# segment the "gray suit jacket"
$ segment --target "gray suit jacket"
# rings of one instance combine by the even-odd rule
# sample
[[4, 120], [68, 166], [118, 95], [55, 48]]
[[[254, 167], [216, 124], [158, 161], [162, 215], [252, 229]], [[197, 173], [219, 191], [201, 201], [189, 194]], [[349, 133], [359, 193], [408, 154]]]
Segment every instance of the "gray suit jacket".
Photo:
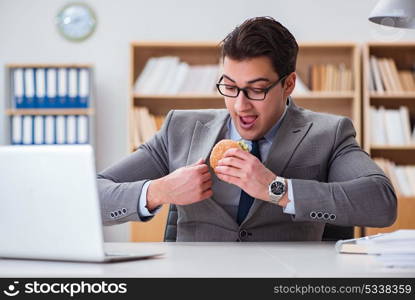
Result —
[[[325, 223], [347, 226], [365, 226], [384, 227], [392, 224], [396, 217], [396, 198], [392, 185], [386, 176], [358, 145], [355, 139], [355, 131], [351, 121], [347, 118], [333, 115], [312, 112], [298, 107], [290, 100], [286, 115], [271, 147], [265, 166], [279, 176], [292, 179], [292, 184], [295, 203], [295, 216], [283, 213], [282, 207], [260, 200], [255, 200], [244, 222], [239, 226], [236, 221], [220, 204], [214, 193], [221, 194], [219, 190], [229, 188], [228, 184], [216, 184], [213, 188], [214, 197], [190, 205], [178, 206], [177, 241], [234, 241], [240, 238], [247, 241], [274, 241], [321, 240]], [[108, 225], [137, 220], [147, 221], [152, 218], [139, 216], [137, 206], [143, 184], [148, 180], [160, 178], [181, 167], [194, 163], [200, 158], [208, 158], [212, 148], [216, 142], [224, 137], [229, 116], [227, 110], [215, 110], [182, 111], [176, 110], [169, 113], [161, 130], [147, 143], [121, 161], [108, 168], [98, 175], [98, 185], [104, 224]]]

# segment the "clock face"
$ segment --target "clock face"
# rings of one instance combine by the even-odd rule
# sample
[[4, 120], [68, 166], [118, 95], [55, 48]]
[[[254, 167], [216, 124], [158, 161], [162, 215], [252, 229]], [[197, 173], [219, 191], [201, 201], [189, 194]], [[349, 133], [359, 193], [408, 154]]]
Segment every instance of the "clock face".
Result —
[[96, 25], [96, 20], [95, 16], [93, 12], [89, 7], [84, 4], [74, 3], [66, 6], [58, 13], [57, 18], [57, 25], [60, 32], [64, 37], [70, 40], [79, 41], [83, 40], [90, 36], [94, 30]]
[[278, 182], [273, 182], [271, 186], [271, 192], [275, 195], [281, 195], [285, 192], [284, 185], [283, 183], [276, 181]]

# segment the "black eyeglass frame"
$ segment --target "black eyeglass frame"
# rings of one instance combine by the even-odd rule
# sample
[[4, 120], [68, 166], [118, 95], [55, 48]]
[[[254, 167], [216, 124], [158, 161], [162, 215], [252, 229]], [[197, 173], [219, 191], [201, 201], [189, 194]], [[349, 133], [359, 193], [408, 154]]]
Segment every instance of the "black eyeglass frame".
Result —
[[[288, 74], [281, 77], [275, 82], [266, 88], [261, 89], [257, 88], [255, 89], [261, 90], [265, 93], [262, 99], [256, 99], [250, 98], [248, 95], [248, 91], [246, 90], [253, 89], [249, 87], [241, 88], [239, 88], [239, 87], [227, 84], [220, 83], [223, 78], [223, 74], [220, 78], [217, 84], [216, 83], [216, 87], [219, 93], [223, 96], [233, 98], [237, 98], [239, 95], [241, 90], [243, 92], [246, 97], [250, 100], [257, 101], [264, 101], [268, 93], [272, 88], [276, 86], [290, 74]], [[235, 96], [230, 96], [222, 93], [220, 89], [220, 86], [231, 86], [237, 89], [237, 92]]]

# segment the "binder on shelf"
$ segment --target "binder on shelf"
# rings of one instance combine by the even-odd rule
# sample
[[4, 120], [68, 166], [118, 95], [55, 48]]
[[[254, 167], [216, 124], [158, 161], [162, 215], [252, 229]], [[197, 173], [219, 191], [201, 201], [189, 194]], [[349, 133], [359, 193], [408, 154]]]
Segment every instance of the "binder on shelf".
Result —
[[88, 117], [83, 115], [79, 115], [78, 117], [77, 115], [77, 143], [80, 144], [85, 144], [89, 143], [89, 119]]
[[46, 95], [45, 108], [57, 108], [58, 99], [57, 98], [57, 87], [58, 83], [57, 70], [56, 68], [47, 68], [45, 72], [46, 72]]
[[55, 117], [57, 118], [55, 119], [56, 123], [55, 125], [56, 127], [56, 144], [65, 144], [66, 142], [66, 121], [65, 116], [60, 115]]
[[36, 90], [35, 104], [34, 107], [39, 108], [46, 108], [46, 89], [45, 84], [46, 86], [46, 80], [45, 75], [46, 77], [45, 69], [43, 68], [38, 68], [33, 72], [35, 72]]
[[50, 116], [45, 116], [45, 144], [55, 144], [56, 138], [55, 120], [56, 118], [55, 116], [49, 115]]
[[68, 94], [68, 73], [66, 68], [59, 68], [58, 71], [58, 100], [56, 104], [56, 108], [64, 108], [67, 106], [68, 98], [67, 100]]
[[23, 108], [35, 108], [35, 82], [34, 69], [32, 68], [28, 68], [24, 69], [24, 85]]
[[79, 101], [78, 94], [79, 96], [78, 89], [78, 70], [75, 68], [71, 68], [67, 70], [68, 74], [68, 79], [69, 77], [68, 84], [68, 100], [65, 106], [67, 108], [75, 108], [79, 107]]
[[76, 116], [72, 115], [66, 117], [66, 132], [67, 136], [66, 143], [69, 144], [76, 144], [77, 142], [77, 136], [76, 120]]
[[86, 68], [82, 68], [79, 72], [79, 107], [81, 108], [85, 108], [89, 107], [90, 91], [90, 71]]
[[26, 116], [23, 116], [23, 125], [22, 142], [24, 145], [28, 145], [33, 144], [33, 120], [32, 116], [28, 115], [24, 115]]
[[11, 121], [11, 138], [12, 144], [17, 145], [18, 145], [22, 144], [22, 140], [23, 124], [22, 125], [23, 120], [21, 115], [13, 115]]
[[37, 145], [44, 144], [44, 117], [39, 115], [40, 116], [36, 116], [32, 117], [34, 118], [33, 126], [34, 125], [34, 131], [33, 143]]
[[24, 108], [24, 78], [24, 70], [21, 68], [15, 68], [17, 69], [13, 69], [12, 74], [13, 72], [13, 100], [12, 107], [17, 109]]

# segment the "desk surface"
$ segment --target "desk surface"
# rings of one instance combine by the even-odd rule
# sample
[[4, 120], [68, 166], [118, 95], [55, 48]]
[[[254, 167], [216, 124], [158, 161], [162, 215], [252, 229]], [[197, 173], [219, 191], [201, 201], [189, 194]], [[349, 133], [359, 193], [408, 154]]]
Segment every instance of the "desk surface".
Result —
[[40, 261], [5, 259], [0, 259], [0, 277], [415, 277], [415, 269], [397, 269], [385, 268], [374, 260], [373, 256], [353, 254], [337, 254], [334, 249], [334, 244], [326, 242], [280, 242], [276, 243], [105, 243], [106, 251], [133, 253], [140, 249], [160, 251], [165, 253], [162, 257], [143, 260], [107, 264]]

